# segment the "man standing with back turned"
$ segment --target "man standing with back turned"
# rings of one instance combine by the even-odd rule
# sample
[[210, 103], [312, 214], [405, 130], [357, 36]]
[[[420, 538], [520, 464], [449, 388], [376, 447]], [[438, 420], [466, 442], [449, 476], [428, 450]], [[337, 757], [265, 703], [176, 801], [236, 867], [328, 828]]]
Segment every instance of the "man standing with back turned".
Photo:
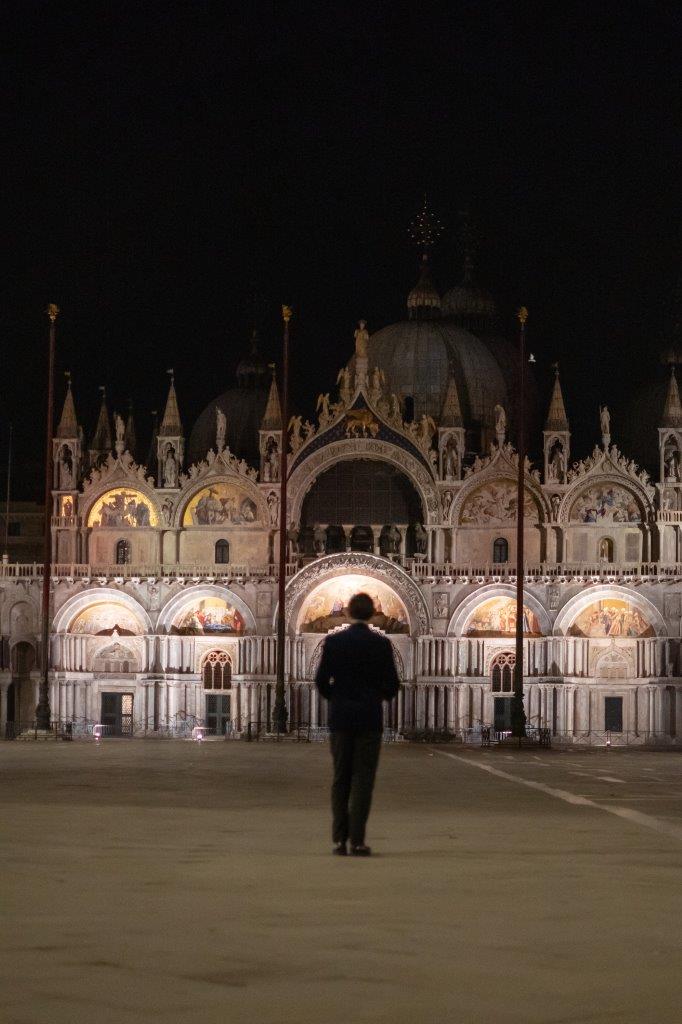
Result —
[[329, 722], [334, 771], [332, 788], [333, 854], [346, 855], [348, 839], [352, 856], [369, 856], [372, 850], [365, 843], [365, 828], [371, 804], [374, 781], [379, 757], [382, 731], [382, 701], [394, 698], [400, 689], [390, 641], [369, 627], [368, 623], [375, 611], [372, 599], [364, 592], [351, 597], [348, 608], [352, 623], [348, 628], [327, 637], [315, 682], [319, 691], [329, 702]]

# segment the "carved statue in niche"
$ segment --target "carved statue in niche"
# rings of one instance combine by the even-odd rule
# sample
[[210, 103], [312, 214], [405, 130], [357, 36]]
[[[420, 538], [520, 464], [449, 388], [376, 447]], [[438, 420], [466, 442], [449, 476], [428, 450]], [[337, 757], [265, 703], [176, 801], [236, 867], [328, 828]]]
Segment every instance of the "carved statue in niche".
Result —
[[666, 445], [664, 456], [665, 474], [665, 479], [668, 481], [678, 482], [680, 479], [680, 462], [679, 451], [676, 445]]
[[499, 404], [494, 405], [495, 421], [495, 430], [497, 435], [502, 435], [503, 438], [506, 433], [507, 422], [506, 419], [506, 414], [504, 408]]
[[422, 557], [426, 555], [427, 551], [428, 538], [427, 531], [421, 523], [415, 523], [414, 530], [415, 554]]
[[173, 503], [171, 499], [167, 497], [164, 501], [162, 507], [162, 514], [166, 525], [170, 525], [172, 519], [173, 507]]
[[227, 422], [225, 413], [217, 406], [215, 407], [216, 417], [216, 446], [218, 453], [222, 452], [225, 447], [226, 430]]
[[453, 491], [447, 490], [443, 492], [442, 499], [443, 518], [448, 521], [454, 497]]
[[263, 478], [264, 482], [278, 482], [279, 478], [280, 460], [279, 446], [276, 437], [270, 436], [266, 440], [263, 464]]
[[443, 476], [445, 480], [449, 482], [454, 481], [459, 478], [460, 466], [459, 454], [457, 442], [455, 437], [451, 435], [447, 439], [443, 451]]
[[324, 555], [326, 550], [327, 531], [326, 528], [317, 523], [314, 525], [313, 536], [314, 547], [315, 553], [319, 556]]
[[610, 414], [607, 406], [599, 406], [600, 418], [600, 424], [601, 432], [603, 437], [610, 437]]
[[68, 445], [63, 445], [60, 450], [60, 454], [58, 466], [58, 485], [60, 490], [67, 490], [72, 488], [74, 484], [74, 470], [73, 457], [71, 449]]
[[441, 592], [434, 595], [434, 606], [433, 610], [434, 618], [446, 618], [448, 615], [448, 597], [447, 593]]
[[401, 534], [395, 524], [390, 524], [384, 532], [384, 553], [389, 557], [400, 554]]
[[279, 504], [279, 499], [275, 491], [271, 491], [267, 496], [266, 502], [269, 510], [270, 520], [270, 525], [276, 527], [278, 522]]
[[360, 359], [366, 359], [368, 355], [369, 334], [366, 328], [366, 320], [360, 320], [357, 328], [354, 333], [356, 357]]
[[550, 502], [554, 520], [556, 521], [558, 519], [558, 515], [561, 499], [558, 494], [553, 494], [550, 499]]
[[167, 488], [175, 488], [178, 484], [178, 467], [175, 455], [175, 449], [170, 443], [166, 445], [163, 467], [163, 486]]
[[548, 482], [563, 483], [565, 479], [566, 463], [565, 455], [563, 445], [558, 439], [552, 446], [548, 456]]

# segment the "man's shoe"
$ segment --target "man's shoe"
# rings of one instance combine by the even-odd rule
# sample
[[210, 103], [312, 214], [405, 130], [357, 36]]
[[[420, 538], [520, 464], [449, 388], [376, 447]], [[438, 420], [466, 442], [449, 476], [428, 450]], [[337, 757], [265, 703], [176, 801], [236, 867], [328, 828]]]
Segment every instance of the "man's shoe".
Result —
[[340, 842], [334, 844], [332, 851], [333, 855], [342, 856], [347, 856], [347, 848], [345, 842]]
[[350, 852], [352, 856], [357, 856], [366, 857], [371, 855], [371, 848], [366, 845], [362, 844], [355, 846], [351, 846]]

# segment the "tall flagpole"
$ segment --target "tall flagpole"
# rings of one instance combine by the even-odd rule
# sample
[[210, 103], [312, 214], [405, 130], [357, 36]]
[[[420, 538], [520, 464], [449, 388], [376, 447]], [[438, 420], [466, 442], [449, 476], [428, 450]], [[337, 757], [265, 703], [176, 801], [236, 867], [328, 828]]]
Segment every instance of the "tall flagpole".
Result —
[[5, 531], [4, 542], [4, 554], [7, 559], [9, 556], [9, 549], [8, 545], [9, 529], [10, 502], [11, 492], [11, 468], [12, 452], [13, 430], [13, 424], [10, 422], [8, 436], [8, 447], [6, 485]]
[[525, 469], [526, 451], [525, 432], [525, 328], [528, 312], [524, 306], [518, 312], [519, 328], [519, 382], [517, 442], [518, 456], [517, 497], [516, 593], [515, 663], [514, 672], [514, 695], [512, 699], [512, 735], [519, 738], [525, 737], [526, 716], [523, 701], [523, 647], [524, 607], [524, 581]]
[[282, 305], [283, 332], [281, 412], [283, 429], [280, 457], [279, 560], [278, 591], [277, 647], [277, 667], [275, 701], [273, 716], [276, 733], [286, 732], [287, 712], [285, 698], [285, 640], [286, 634], [285, 611], [286, 569], [287, 559], [287, 520], [288, 428], [289, 344], [289, 324], [292, 314], [290, 307]]
[[54, 366], [55, 358], [56, 324], [59, 308], [53, 303], [48, 305], [47, 312], [50, 322], [49, 337], [45, 464], [44, 513], [44, 545], [42, 599], [42, 661], [38, 703], [36, 709], [36, 725], [39, 730], [49, 730], [51, 714], [48, 685], [50, 624], [49, 614], [51, 567], [51, 534], [52, 454]]

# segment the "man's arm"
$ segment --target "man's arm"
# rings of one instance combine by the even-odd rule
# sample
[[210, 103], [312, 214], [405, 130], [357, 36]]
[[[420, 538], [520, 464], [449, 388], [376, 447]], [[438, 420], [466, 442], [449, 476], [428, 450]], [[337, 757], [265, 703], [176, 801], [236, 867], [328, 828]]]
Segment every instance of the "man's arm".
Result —
[[384, 640], [383, 644], [382, 683], [382, 697], [386, 700], [391, 700], [396, 696], [400, 688], [400, 684], [395, 665], [392, 645], [389, 640]]
[[332, 669], [332, 659], [327, 640], [323, 641], [322, 656], [315, 677], [315, 684], [320, 694], [328, 700], [331, 696], [332, 689], [330, 682], [333, 674]]

